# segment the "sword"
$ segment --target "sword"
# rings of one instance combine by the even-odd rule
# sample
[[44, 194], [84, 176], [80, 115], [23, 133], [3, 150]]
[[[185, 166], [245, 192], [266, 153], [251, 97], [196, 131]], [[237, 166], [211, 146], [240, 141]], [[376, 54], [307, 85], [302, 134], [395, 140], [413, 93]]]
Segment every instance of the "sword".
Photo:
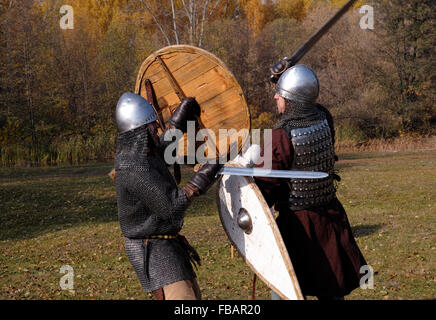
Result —
[[347, 11], [357, 0], [350, 0], [323, 26], [316, 32], [311, 36], [309, 40], [302, 45], [290, 58], [285, 57], [271, 68], [272, 75], [271, 75], [270, 79], [273, 83], [277, 82], [281, 74], [289, 68], [293, 66], [298, 63], [298, 62], [319, 40]]
[[329, 174], [322, 172], [309, 171], [287, 170], [276, 170], [257, 168], [249, 168], [235, 167], [225, 166], [216, 174], [223, 175], [230, 175], [245, 176], [258, 177], [281, 178], [308, 179], [319, 179], [328, 178]]

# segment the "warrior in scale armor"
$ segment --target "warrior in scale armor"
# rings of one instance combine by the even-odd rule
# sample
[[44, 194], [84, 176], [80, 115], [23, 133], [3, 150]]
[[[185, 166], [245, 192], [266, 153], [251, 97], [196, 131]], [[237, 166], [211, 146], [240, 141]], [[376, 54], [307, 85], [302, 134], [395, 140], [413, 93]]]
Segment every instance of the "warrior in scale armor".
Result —
[[[155, 299], [176, 300], [201, 299], [200, 291], [192, 265], [200, 264], [200, 259], [196, 251], [179, 232], [183, 224], [185, 212], [194, 197], [204, 193], [214, 183], [216, 174], [221, 165], [206, 164], [197, 172], [183, 188], [179, 189], [164, 160], [164, 149], [170, 142], [163, 140], [165, 133], [157, 136], [157, 116], [152, 106], [141, 96], [131, 93], [124, 93], [119, 101], [116, 110], [116, 120], [119, 133], [115, 161], [118, 214], [121, 230], [125, 238], [125, 246], [128, 257], [138, 277], [144, 291], [153, 293]], [[179, 129], [186, 133], [187, 121], [194, 121], [200, 114], [200, 107], [194, 98], [188, 98], [183, 100], [168, 122], [168, 130]]]
[[[333, 169], [337, 158], [334, 151], [335, 132], [332, 116], [328, 110], [316, 102], [319, 94], [319, 81], [313, 70], [304, 65], [297, 65], [283, 72], [277, 84], [275, 98], [282, 119], [273, 127], [271, 145], [265, 145], [261, 153], [271, 152], [271, 169], [318, 171], [329, 173], [329, 177], [321, 180], [297, 179], [256, 178], [256, 182], [270, 206], [274, 205], [279, 214], [277, 222], [295, 270], [303, 295], [308, 296], [316, 296], [320, 299], [327, 298], [342, 298], [360, 285], [360, 269], [366, 262], [355, 241], [345, 210], [336, 196], [335, 180], [340, 179]], [[262, 162], [258, 167], [264, 167]]]

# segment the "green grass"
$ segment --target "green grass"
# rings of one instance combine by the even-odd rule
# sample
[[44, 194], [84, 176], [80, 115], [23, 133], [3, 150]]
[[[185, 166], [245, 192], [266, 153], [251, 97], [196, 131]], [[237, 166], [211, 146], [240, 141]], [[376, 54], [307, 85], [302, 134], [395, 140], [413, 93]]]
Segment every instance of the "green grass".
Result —
[[[107, 177], [111, 165], [91, 165], [87, 166], [14, 169], [0, 169], [0, 299], [150, 299], [150, 295], [144, 294], [124, 251], [124, 243], [117, 219], [114, 183]], [[338, 197], [345, 207], [357, 241], [367, 261], [375, 270], [374, 290], [357, 289], [346, 299], [434, 299], [436, 295], [436, 248], [435, 225], [436, 203], [436, 150], [416, 153], [353, 153], [340, 155], [341, 160], [338, 165], [342, 179], [339, 185]], [[217, 212], [214, 187], [205, 196], [198, 198], [188, 210], [182, 232], [197, 249], [202, 258], [202, 264], [197, 273], [204, 299], [249, 299], [253, 274], [237, 254], [232, 260], [229, 242], [222, 228]], [[74, 291], [60, 290], [59, 281], [63, 275], [58, 271], [63, 264], [74, 267]], [[270, 290], [259, 280], [255, 297], [259, 299], [270, 299]], [[183, 185], [192, 173], [191, 168], [183, 168]]]

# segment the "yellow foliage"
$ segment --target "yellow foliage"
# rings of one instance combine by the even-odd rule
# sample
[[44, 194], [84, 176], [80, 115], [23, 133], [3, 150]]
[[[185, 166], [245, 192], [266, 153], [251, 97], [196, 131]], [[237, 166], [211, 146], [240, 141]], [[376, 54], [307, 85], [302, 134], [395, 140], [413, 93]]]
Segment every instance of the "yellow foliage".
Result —
[[72, 7], [74, 11], [74, 20], [75, 28], [80, 28], [86, 30], [88, 34], [98, 35], [105, 34], [114, 16], [123, 12], [119, 9], [126, 7], [127, 0], [95, 0], [91, 1], [87, 0], [70, 0], [63, 2], [61, 2], [54, 0], [41, 2], [41, 8], [46, 11], [53, 10], [58, 11], [62, 5], [68, 5]]
[[263, 1], [265, 0], [242, 0], [241, 4], [246, 15], [248, 20], [250, 29], [257, 35], [261, 32], [265, 24], [274, 18], [273, 14], [273, 4], [271, 0]]
[[[302, 21], [306, 16], [313, 6], [320, 2], [325, 3], [335, 8], [338, 8], [344, 5], [348, 0], [286, 0], [275, 0], [276, 14], [283, 17], [292, 18], [298, 21]], [[355, 9], [356, 8], [361, 6], [365, 3], [363, 0], [359, 0], [353, 5]]]
[[254, 129], [263, 129], [270, 128], [273, 126], [274, 122], [274, 114], [270, 112], [262, 112], [259, 116], [251, 120], [251, 128]]
[[259, 34], [262, 29], [264, 25], [264, 19], [265, 19], [263, 10], [262, 9], [262, 5], [261, 0], [247, 0], [245, 5], [244, 8], [245, 13], [246, 13], [250, 28], [255, 34]]
[[[329, 2], [333, 7], [337, 7], [338, 8], [342, 6], [347, 2], [350, 0], [330, 0]], [[365, 1], [361, 0], [359, 0], [352, 6], [355, 8], [360, 7], [365, 4]]]
[[277, 0], [277, 7], [278, 13], [280, 16], [284, 16], [290, 18], [297, 19], [295, 20], [301, 21], [306, 15], [308, 10], [312, 4], [313, 0]]

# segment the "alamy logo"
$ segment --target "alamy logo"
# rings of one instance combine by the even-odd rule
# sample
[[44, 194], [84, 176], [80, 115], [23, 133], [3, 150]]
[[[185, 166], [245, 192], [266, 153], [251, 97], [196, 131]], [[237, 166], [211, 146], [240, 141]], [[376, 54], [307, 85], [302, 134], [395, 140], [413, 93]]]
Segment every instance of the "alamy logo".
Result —
[[363, 276], [361, 277], [359, 285], [360, 285], [360, 288], [365, 290], [368, 289], [374, 289], [374, 271], [372, 267], [368, 265], [365, 265], [360, 268], [360, 274], [363, 274]]
[[369, 29], [373, 30], [374, 28], [374, 9], [373, 7], [368, 5], [365, 5], [359, 8], [359, 13], [364, 15], [360, 20], [360, 28], [364, 30]]
[[65, 265], [61, 267], [59, 272], [66, 275], [62, 276], [59, 282], [60, 288], [63, 290], [74, 290], [74, 271], [72, 267], [68, 265]]
[[[251, 144], [261, 145], [261, 129], [252, 129], [250, 135], [247, 129], [242, 129], [238, 131], [234, 129], [219, 129], [217, 136], [213, 130], [207, 129], [195, 130], [195, 121], [188, 121], [186, 139], [183, 132], [176, 128], [167, 130], [164, 137], [164, 141], [171, 142], [165, 149], [164, 156], [166, 163], [170, 165], [175, 163], [184, 164], [185, 159], [188, 164], [195, 164], [216, 163], [218, 157], [219, 164], [224, 164], [230, 159], [234, 159], [239, 153], [238, 143], [246, 136], [248, 141], [242, 146], [242, 154], [246, 152], [248, 148]], [[255, 164], [263, 163], [265, 168], [271, 168], [272, 156], [272, 129], [265, 129], [263, 137], [265, 148], [263, 155], [256, 160]], [[204, 143], [198, 146], [199, 141]], [[218, 156], [217, 152], [221, 153]]]
[[72, 6], [68, 5], [62, 5], [60, 9], [60, 14], [63, 15], [60, 20], [60, 28], [64, 30], [70, 29], [74, 29], [74, 10]]

